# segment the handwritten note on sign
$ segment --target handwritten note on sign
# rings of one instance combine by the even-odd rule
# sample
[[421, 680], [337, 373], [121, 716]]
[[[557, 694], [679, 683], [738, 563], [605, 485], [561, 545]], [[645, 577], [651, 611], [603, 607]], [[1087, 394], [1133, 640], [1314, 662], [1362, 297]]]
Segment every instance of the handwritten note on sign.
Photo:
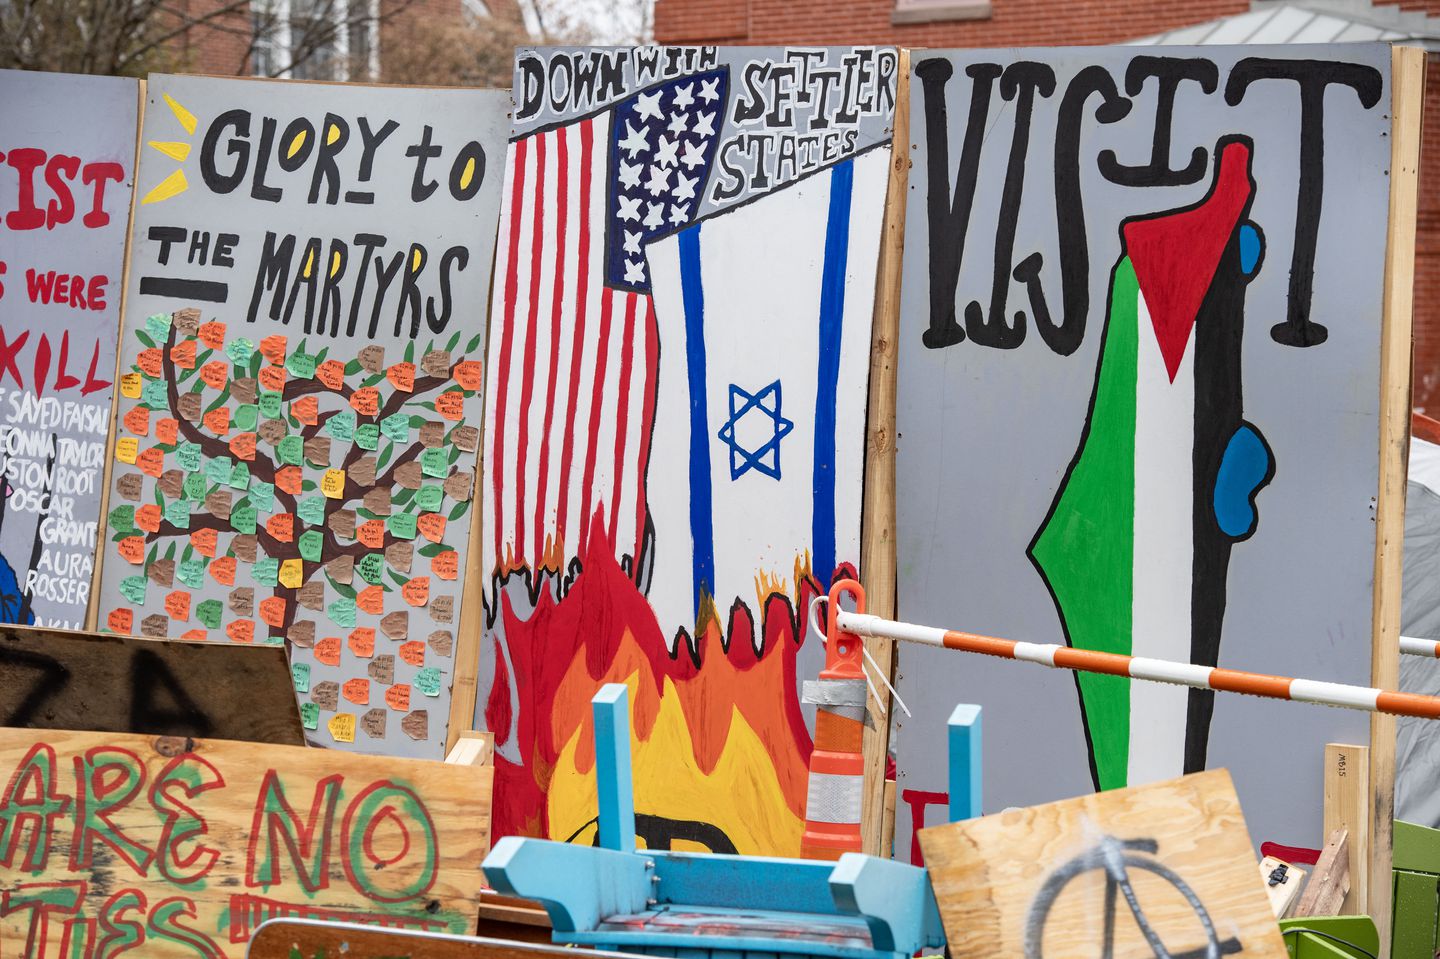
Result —
[[488, 850], [492, 767], [365, 757], [291, 747], [87, 733], [0, 729], [0, 861], [0, 942], [17, 944], [23, 957], [63, 955], [92, 959], [128, 951], [157, 959], [240, 958], [257, 925], [276, 916], [359, 921], [428, 932], [473, 933], [482, 880], [479, 865]]
[[919, 836], [954, 959], [1008, 956], [1041, 959], [1091, 959], [1100, 955], [1126, 959], [1164, 955], [1282, 957], [1287, 955], [1258, 873], [1244, 819], [1228, 771], [1216, 770], [1142, 787], [1116, 790], [922, 830]]

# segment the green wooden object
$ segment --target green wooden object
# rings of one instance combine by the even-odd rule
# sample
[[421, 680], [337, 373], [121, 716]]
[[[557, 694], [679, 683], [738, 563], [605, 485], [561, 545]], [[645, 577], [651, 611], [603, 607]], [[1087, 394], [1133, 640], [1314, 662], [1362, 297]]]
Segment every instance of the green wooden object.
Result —
[[1373, 921], [1367, 916], [1338, 916], [1334, 917], [1308, 917], [1283, 920], [1279, 923], [1285, 943], [1291, 959], [1371, 959], [1379, 955], [1379, 936]]
[[1393, 855], [1393, 869], [1422, 873], [1440, 874], [1440, 830], [1397, 820], [1394, 824]]
[[1394, 873], [1394, 921], [1391, 959], [1434, 959], [1436, 943], [1437, 903], [1437, 875], [1397, 869]]

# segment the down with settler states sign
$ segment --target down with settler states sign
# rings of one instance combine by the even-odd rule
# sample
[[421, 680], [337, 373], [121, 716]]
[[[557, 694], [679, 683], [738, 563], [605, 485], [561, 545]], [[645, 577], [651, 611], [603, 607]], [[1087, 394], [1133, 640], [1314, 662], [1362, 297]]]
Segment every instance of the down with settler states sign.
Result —
[[158, 76], [150, 78], [118, 386], [120, 392], [100, 615], [102, 628], [151, 636], [287, 645], [301, 714], [312, 744], [437, 759], [443, 756], [479, 444], [481, 359], [509, 97], [488, 91], [387, 88]]
[[0, 70], [0, 621], [78, 629], [84, 627], [94, 569], [131, 198], [140, 92], [138, 80]]
[[259, 924], [276, 917], [346, 921], [428, 932], [473, 933], [483, 880], [480, 865], [488, 850], [492, 767], [373, 758], [294, 747], [168, 737], [9, 729], [0, 733], [0, 896], [0, 955], [97, 959], [124, 954], [159, 959], [240, 959]]

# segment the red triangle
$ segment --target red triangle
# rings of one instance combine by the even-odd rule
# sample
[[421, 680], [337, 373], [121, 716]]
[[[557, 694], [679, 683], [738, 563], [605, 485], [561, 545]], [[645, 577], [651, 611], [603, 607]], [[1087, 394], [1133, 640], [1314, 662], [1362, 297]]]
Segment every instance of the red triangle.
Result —
[[1123, 228], [1126, 250], [1132, 262], [1140, 290], [1145, 299], [1171, 383], [1175, 378], [1202, 301], [1212, 282], [1221, 257], [1252, 191], [1249, 175], [1250, 148], [1245, 142], [1231, 142], [1223, 146], [1213, 191], [1197, 205], [1177, 212], [1128, 221]]

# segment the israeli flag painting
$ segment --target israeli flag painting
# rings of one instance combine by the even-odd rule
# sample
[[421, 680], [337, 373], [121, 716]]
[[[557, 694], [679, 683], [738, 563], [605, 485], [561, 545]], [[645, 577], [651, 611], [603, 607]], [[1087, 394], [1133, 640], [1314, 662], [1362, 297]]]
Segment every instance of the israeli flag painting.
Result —
[[715, 617], [723, 630], [740, 602], [757, 622], [768, 598], [779, 593], [794, 603], [802, 578], [812, 577], [826, 590], [838, 564], [858, 567], [871, 318], [890, 154], [887, 144], [842, 161], [794, 184], [704, 219], [647, 247], [661, 350], [649, 477], [654, 556], [649, 598], [672, 649], [680, 637], [697, 637]]

